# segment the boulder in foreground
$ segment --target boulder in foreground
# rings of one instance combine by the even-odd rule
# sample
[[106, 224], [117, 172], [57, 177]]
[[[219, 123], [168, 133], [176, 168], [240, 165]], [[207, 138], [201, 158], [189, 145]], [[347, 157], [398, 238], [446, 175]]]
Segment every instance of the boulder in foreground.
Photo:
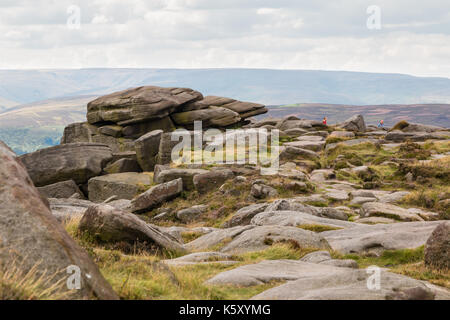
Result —
[[174, 238], [158, 229], [157, 227], [146, 223], [135, 215], [107, 205], [100, 204], [89, 207], [80, 222], [79, 229], [94, 236], [100, 241], [110, 243], [121, 242], [125, 242], [133, 244], [139, 242], [143, 243], [148, 245], [150, 250], [154, 245], [158, 249], [163, 249], [178, 252], [185, 252], [185, 249]]
[[64, 287], [60, 290], [65, 291], [66, 279], [71, 275], [67, 273], [68, 266], [78, 266], [81, 270], [82, 281], [80, 290], [69, 291], [68, 299], [87, 299], [95, 297], [99, 299], [118, 299], [117, 295], [100, 273], [97, 267], [86, 252], [76, 244], [52, 214], [47, 204], [43, 201], [22, 164], [16, 158], [13, 152], [0, 141], [0, 266], [7, 267], [16, 263], [25, 274], [33, 267], [37, 267], [37, 275], [56, 275], [44, 286], [51, 286], [60, 280]]

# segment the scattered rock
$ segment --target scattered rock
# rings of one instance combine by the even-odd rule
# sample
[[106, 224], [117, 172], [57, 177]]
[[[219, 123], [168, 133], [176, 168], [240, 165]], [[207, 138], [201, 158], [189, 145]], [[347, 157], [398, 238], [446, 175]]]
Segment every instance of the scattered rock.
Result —
[[261, 226], [266, 225], [291, 226], [296, 227], [300, 227], [321, 226], [339, 229], [344, 228], [350, 228], [358, 226], [358, 224], [351, 222], [327, 218], [321, 217], [303, 212], [293, 211], [273, 211], [269, 212], [263, 212], [255, 215], [251, 221], [251, 225], [257, 225]]
[[289, 146], [285, 145], [285, 148], [283, 148], [280, 154], [280, 160], [285, 161], [304, 159], [316, 161], [320, 159], [317, 153], [313, 151], [298, 147], [294, 146]]
[[111, 163], [105, 167], [104, 171], [109, 174], [123, 173], [130, 172], [142, 172], [141, 168], [136, 160], [132, 159], [123, 158]]
[[198, 174], [193, 177], [193, 183], [197, 191], [201, 194], [207, 193], [212, 191], [218, 188], [224, 183], [228, 180], [233, 178], [234, 174], [231, 170], [227, 169], [222, 169], [220, 170], [215, 170], [203, 173]]
[[292, 141], [294, 142], [289, 142], [284, 144], [284, 146], [289, 147], [295, 147], [297, 148], [310, 150], [316, 152], [322, 151], [325, 145], [325, 141]]
[[209, 233], [198, 238], [184, 245], [187, 250], [194, 251], [206, 250], [220, 246], [222, 246], [245, 231], [254, 228], [254, 226], [247, 225], [249, 226], [239, 226], [231, 228], [224, 229], [220, 229]]
[[152, 187], [148, 190], [135, 198], [131, 202], [131, 211], [137, 213], [148, 211], [160, 205], [164, 202], [168, 200], [172, 199], [180, 195], [183, 190], [183, 182], [181, 178], [177, 179], [169, 182], [160, 184]]
[[337, 201], [344, 201], [349, 200], [349, 193], [343, 190], [329, 189], [328, 189], [326, 193], [327, 198]]
[[412, 249], [423, 246], [439, 222], [432, 222], [408, 222], [388, 224], [364, 225], [360, 225], [354, 228], [347, 228], [340, 230], [326, 231], [321, 233], [328, 241], [333, 249], [345, 254], [352, 253], [364, 253], [379, 254], [385, 250]]
[[251, 220], [255, 215], [264, 211], [269, 205], [268, 203], [263, 203], [259, 204], [255, 204], [239, 209], [232, 217], [229, 221], [225, 222], [224, 227], [228, 228], [242, 225], [246, 225], [250, 224]]
[[183, 209], [177, 212], [176, 215], [178, 219], [185, 223], [189, 222], [193, 220], [203, 213], [208, 209], [208, 206], [204, 205], [197, 205], [190, 208]]
[[154, 178], [156, 183], [162, 183], [174, 180], [180, 178], [183, 180], [183, 188], [186, 190], [194, 190], [195, 186], [193, 180], [196, 175], [200, 174], [204, 174], [209, 172], [208, 170], [198, 169], [167, 169], [159, 172], [159, 174]]
[[364, 203], [361, 208], [361, 217], [371, 217], [375, 216], [391, 218], [396, 220], [405, 221], [424, 221], [419, 215], [410, 212], [406, 209], [390, 204], [386, 203], [374, 202], [370, 202], [368, 203]]
[[[434, 297], [438, 298], [438, 291], [431, 286], [418, 280], [401, 275], [382, 270], [380, 276], [381, 281], [380, 286], [380, 290], [374, 290], [368, 286], [371, 274], [362, 269], [341, 268], [322, 264], [313, 264], [299, 261], [299, 265], [297, 269], [298, 278], [294, 281], [289, 281], [285, 284], [265, 291], [253, 297], [252, 300], [390, 300], [400, 292], [404, 292], [415, 288], [427, 294], [415, 295], [408, 295], [399, 299], [409, 299], [413, 297]], [[261, 271], [252, 270], [254, 277], [267, 274], [268, 270], [273, 269], [268, 266], [264, 268], [264, 263], [259, 263]], [[439, 293], [439, 298], [445, 299], [450, 295], [447, 293]], [[240, 278], [241, 282], [245, 276], [250, 277], [252, 273], [248, 272]], [[280, 261], [274, 261], [272, 265], [280, 264]], [[239, 273], [239, 267], [235, 273], [236, 277]], [[231, 274], [227, 274], [227, 279], [231, 278]], [[265, 280], [268, 278], [261, 277]], [[228, 283], [224, 281], [220, 283]]]
[[348, 119], [338, 126], [342, 128], [349, 131], [360, 132], [364, 132], [366, 131], [366, 127], [364, 119], [362, 115], [355, 115]]
[[257, 199], [262, 199], [275, 197], [279, 194], [278, 193], [275, 189], [269, 186], [262, 184], [253, 184], [250, 193], [251, 196]]
[[355, 205], [361, 205], [368, 202], [374, 202], [378, 200], [376, 198], [368, 197], [354, 197], [350, 203], [350, 204]]
[[425, 246], [425, 264], [430, 267], [434, 269], [443, 270], [450, 270], [450, 222], [446, 221], [439, 224], [434, 230], [431, 235], [428, 239]]
[[151, 250], [153, 245], [158, 248], [182, 253], [186, 251], [174, 238], [169, 235], [164, 233], [155, 226], [146, 223], [133, 214], [128, 212], [123, 211], [104, 204], [90, 206], [80, 222], [79, 229], [83, 232], [87, 232], [92, 235], [98, 240], [106, 243], [125, 242], [133, 244], [137, 242], [143, 243], [148, 245]]
[[66, 181], [60, 182], [42, 187], [37, 188], [42, 195], [47, 198], [69, 198], [76, 194], [80, 195], [80, 199], [84, 199], [84, 195], [80, 190], [77, 184], [72, 180], [68, 180]]
[[145, 188], [152, 184], [152, 180], [150, 175], [143, 173], [126, 172], [126, 173], [110, 174], [93, 178], [89, 180], [88, 186], [89, 194], [89, 200], [95, 202], [102, 202], [112, 196], [117, 196], [117, 199], [124, 199], [131, 200], [137, 195], [145, 190]]

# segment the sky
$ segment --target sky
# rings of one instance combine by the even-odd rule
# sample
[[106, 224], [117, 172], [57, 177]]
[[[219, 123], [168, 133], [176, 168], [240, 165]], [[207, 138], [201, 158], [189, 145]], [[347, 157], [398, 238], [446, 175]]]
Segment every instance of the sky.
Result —
[[410, 74], [420, 76], [450, 77], [450, 0], [444, 0], [275, 0], [56, 0], [0, 0], [0, 69], [35, 69], [108, 67], [121, 68], [250, 68], [336, 70]]

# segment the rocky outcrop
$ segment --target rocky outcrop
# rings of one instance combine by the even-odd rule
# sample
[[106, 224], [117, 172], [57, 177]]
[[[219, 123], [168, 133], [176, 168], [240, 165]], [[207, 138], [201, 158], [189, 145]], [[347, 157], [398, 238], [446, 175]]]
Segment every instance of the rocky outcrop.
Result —
[[[24, 166], [16, 159], [15, 154], [0, 141], [0, 268], [15, 265], [25, 274], [34, 267], [37, 272], [36, 276], [47, 275], [55, 275], [47, 282], [43, 282], [44, 289], [54, 286], [62, 293], [67, 293], [66, 299], [87, 299], [96, 297], [100, 299], [118, 299], [118, 297], [100, 273], [97, 267], [86, 252], [76, 244], [52, 214], [47, 203], [40, 196], [38, 191], [34, 186]], [[68, 278], [71, 274], [67, 272], [69, 266], [75, 266], [81, 268], [81, 290], [70, 290], [65, 286]]]
[[109, 145], [114, 152], [134, 151], [134, 140], [152, 131], [159, 130], [166, 132], [174, 131], [177, 127], [192, 128], [195, 121], [202, 121], [203, 128], [213, 127], [218, 128], [223, 128], [233, 125], [243, 123], [245, 119], [268, 111], [263, 105], [247, 102], [243, 102], [228, 98], [210, 96], [205, 98], [200, 92], [186, 88], [165, 88], [153, 86], [145, 86], [125, 90], [100, 97], [88, 104], [87, 109], [87, 118], [88, 122], [69, 125], [65, 130], [61, 143], [88, 142], [96, 142]]
[[160, 205], [165, 201], [172, 199], [178, 196], [183, 190], [183, 180], [179, 178], [166, 183], [163, 183], [152, 187], [132, 200], [131, 205], [131, 211], [137, 213], [150, 210]]
[[426, 243], [425, 248], [425, 264], [430, 267], [434, 269], [443, 270], [450, 270], [450, 222], [446, 221], [438, 225], [429, 238]]
[[100, 204], [89, 207], [80, 222], [79, 228], [82, 232], [86, 232], [90, 234], [100, 241], [108, 243], [123, 242], [127, 242], [133, 244], [137, 242], [147, 244], [150, 250], [154, 250], [153, 246], [157, 247], [156, 249], [161, 249], [183, 253], [185, 250], [182, 245], [169, 235], [161, 231], [155, 226], [146, 223], [135, 215], [104, 204]]
[[35, 185], [39, 187], [55, 183], [69, 180], [73, 180], [78, 184], [84, 184], [91, 178], [100, 175], [102, 170], [111, 159], [112, 155], [111, 149], [106, 145], [86, 143], [74, 143], [61, 145], [39, 150], [35, 152], [23, 155], [19, 158], [25, 166], [29, 174]]

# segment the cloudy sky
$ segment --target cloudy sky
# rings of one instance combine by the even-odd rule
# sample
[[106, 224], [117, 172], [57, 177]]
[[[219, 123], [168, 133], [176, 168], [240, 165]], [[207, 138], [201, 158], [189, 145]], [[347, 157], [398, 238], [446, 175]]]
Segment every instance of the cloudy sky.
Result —
[[[437, 76], [450, 77], [450, 0], [444, 0], [270, 0], [44, 0], [0, 0], [0, 69], [116, 67], [197, 68], [245, 67], [252, 68], [343, 70], [375, 72], [404, 73], [423, 76]], [[380, 13], [377, 21], [377, 7]], [[381, 28], [376, 28], [378, 20]]]

